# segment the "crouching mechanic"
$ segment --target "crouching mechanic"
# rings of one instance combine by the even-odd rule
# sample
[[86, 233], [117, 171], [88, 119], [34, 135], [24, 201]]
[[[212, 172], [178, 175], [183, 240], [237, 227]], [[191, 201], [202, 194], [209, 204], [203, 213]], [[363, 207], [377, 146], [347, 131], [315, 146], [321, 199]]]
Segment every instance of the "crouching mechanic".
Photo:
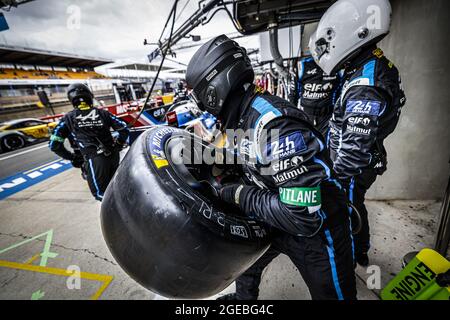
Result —
[[[308, 120], [303, 112], [285, 100], [265, 93], [253, 85], [254, 73], [245, 50], [222, 34], [204, 44], [194, 55], [188, 66], [186, 77], [188, 85], [193, 89], [192, 94], [200, 108], [216, 116], [227, 130], [228, 142], [233, 151], [245, 159], [242, 164], [243, 184], [224, 186], [220, 191], [220, 199], [239, 207], [242, 213], [271, 225], [275, 234], [271, 248], [247, 271], [237, 279], [237, 292], [229, 298], [248, 300], [258, 298], [260, 281], [263, 270], [280, 252], [288, 255], [303, 276], [313, 299], [356, 299], [356, 294], [349, 215], [345, 197], [330, 168], [331, 164], [321, 135]], [[238, 137], [230, 137], [230, 130], [239, 131], [246, 133]]]
[[[355, 238], [355, 254], [357, 263], [365, 267], [369, 264], [368, 253], [370, 246], [368, 215], [364, 202], [366, 192], [374, 182], [377, 176], [385, 173], [387, 164], [384, 141], [396, 128], [402, 108], [406, 101], [398, 70], [384, 55], [376, 45], [389, 31], [391, 15], [391, 8], [388, 0], [340, 0], [328, 9], [319, 23], [311, 50], [317, 63], [326, 73], [331, 74], [336, 70], [344, 68], [343, 88], [335, 106], [330, 125], [330, 138], [329, 145], [331, 157], [334, 163], [333, 167], [341, 182], [346, 187], [349, 198], [359, 212], [362, 219], [362, 230]], [[373, 8], [378, 8], [377, 23], [373, 23]], [[354, 19], [342, 19], [343, 16], [358, 17]]]
[[[104, 193], [108, 185], [119, 165], [119, 151], [125, 147], [129, 132], [126, 124], [114, 116], [106, 110], [93, 107], [93, 95], [89, 88], [83, 84], [71, 84], [68, 89], [68, 98], [74, 107], [74, 109], [65, 115], [53, 132], [49, 145], [50, 149], [62, 158], [72, 161], [74, 167], [78, 167], [84, 166], [84, 171], [86, 174], [89, 187], [93, 195], [97, 200], [101, 201]], [[82, 158], [67, 150], [64, 145], [64, 141], [69, 138], [73, 140], [79, 148]], [[111, 128], [118, 133], [118, 138], [114, 140], [111, 132]]]

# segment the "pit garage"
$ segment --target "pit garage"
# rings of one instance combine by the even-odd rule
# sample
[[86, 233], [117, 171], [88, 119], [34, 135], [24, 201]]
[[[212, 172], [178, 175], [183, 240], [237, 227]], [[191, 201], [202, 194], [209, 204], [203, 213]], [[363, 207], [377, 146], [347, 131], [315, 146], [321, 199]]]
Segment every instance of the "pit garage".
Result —
[[[168, 133], [183, 136], [188, 130], [200, 135], [214, 128], [209, 117], [193, 112], [190, 106], [176, 106], [178, 92], [174, 89], [175, 103], [159, 103], [160, 122], [136, 125], [136, 118], [150, 117], [158, 94], [152, 87], [150, 78], [138, 81], [147, 83], [148, 97], [134, 105], [130, 101], [130, 120], [119, 117], [131, 132], [127, 147], [120, 151], [121, 163], [101, 202], [94, 198], [86, 182], [86, 173], [50, 151], [48, 140], [0, 155], [0, 300], [153, 300], [188, 299], [214, 300], [236, 291], [235, 280], [267, 250], [271, 239], [259, 236], [267, 229], [256, 219], [234, 217], [230, 208], [218, 207], [211, 190], [204, 192], [201, 182], [207, 179], [200, 172], [192, 184], [185, 172], [174, 178], [178, 169], [168, 158], [177, 152], [176, 143], [171, 144], [165, 156], [156, 146]], [[366, 204], [371, 231], [370, 262], [367, 266], [356, 265], [355, 275], [358, 300], [420, 300], [417, 295], [409, 294], [411, 287], [396, 292], [408, 270], [408, 263], [422, 263], [431, 254], [441, 270], [427, 279], [435, 284], [437, 275], [448, 273], [450, 252], [448, 248], [450, 233], [449, 192], [450, 124], [448, 79], [449, 69], [448, 48], [449, 2], [441, 0], [389, 0], [392, 10], [390, 32], [378, 45], [398, 69], [407, 100], [395, 130], [385, 141], [387, 156], [387, 171], [371, 186], [366, 195]], [[286, 77], [286, 91], [281, 90], [282, 79], [273, 93], [289, 101], [289, 81], [298, 77], [300, 61], [309, 49], [308, 42], [323, 15], [337, 1], [181, 1], [155, 2], [155, 11], [148, 14], [158, 20], [158, 33], [164, 30], [159, 42], [154, 32], [153, 48], [144, 47], [148, 55], [142, 58], [157, 61], [183, 59], [184, 69], [199, 46], [220, 33], [220, 24], [231, 19], [234, 30], [233, 39], [243, 45], [251, 43], [247, 50], [258, 79]], [[304, 280], [288, 256], [281, 254], [263, 270], [258, 300], [311, 300], [311, 295]], [[36, 0], [22, 4], [18, 1], [0, 1], [11, 30], [5, 31], [23, 37], [23, 29], [14, 29], [16, 17], [27, 16], [39, 6], [51, 6], [52, 1]], [[448, 285], [434, 288], [436, 296], [450, 292]], [[202, 195], [195, 199], [185, 192], [186, 188], [193, 188]], [[170, 216], [189, 214], [189, 220], [181, 223]], [[125, 58], [128, 51], [118, 46], [116, 51]], [[146, 240], [157, 242], [152, 248], [142, 245]], [[161, 173], [168, 165], [175, 167], [173, 172]], [[87, 1], [81, 1], [78, 8], [87, 10]], [[169, 32], [173, 17], [179, 17], [173, 29]], [[244, 233], [249, 239], [249, 243], [237, 238]], [[106, 57], [106, 62], [117, 58], [117, 54]], [[179, 243], [179, 252], [173, 249], [172, 243]], [[204, 32], [208, 28], [214, 29], [214, 34]], [[18, 65], [27, 63], [15, 57]], [[113, 210], [115, 217], [106, 221]], [[0, 53], [0, 63], [7, 58]], [[145, 109], [151, 101], [153, 107]]]

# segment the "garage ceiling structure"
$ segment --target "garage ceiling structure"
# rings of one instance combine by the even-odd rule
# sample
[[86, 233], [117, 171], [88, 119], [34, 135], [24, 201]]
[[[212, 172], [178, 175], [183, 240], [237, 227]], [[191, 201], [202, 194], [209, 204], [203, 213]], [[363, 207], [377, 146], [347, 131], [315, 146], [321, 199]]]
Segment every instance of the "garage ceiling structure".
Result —
[[271, 24], [275, 24], [280, 28], [319, 21], [322, 16], [325, 12], [336, 0], [240, 0], [233, 3], [234, 19], [240, 27], [240, 33], [247, 35], [254, 34], [259, 32], [266, 31]]
[[114, 62], [109, 60], [64, 53], [54, 51], [40, 50], [14, 46], [0, 45], [0, 63], [19, 65], [35, 65], [46, 66], [67, 67], [91, 69], [106, 64]]
[[22, 4], [33, 1], [34, 0], [0, 0], [0, 8], [3, 9], [8, 9], [12, 7], [16, 7]]

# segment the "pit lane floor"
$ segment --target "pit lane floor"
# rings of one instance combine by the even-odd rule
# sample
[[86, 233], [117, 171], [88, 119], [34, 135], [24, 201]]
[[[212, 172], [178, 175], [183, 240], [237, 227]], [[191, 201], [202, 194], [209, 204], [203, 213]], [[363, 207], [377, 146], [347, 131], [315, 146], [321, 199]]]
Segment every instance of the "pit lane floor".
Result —
[[[102, 237], [99, 214], [100, 206], [91, 196], [79, 170], [71, 169], [0, 201], [0, 299], [164, 299], [144, 289], [125, 274], [110, 254]], [[433, 201], [393, 201], [389, 202], [371, 201], [367, 205], [372, 219], [373, 246], [370, 262], [381, 269], [381, 288], [401, 269], [401, 258], [408, 252], [431, 246], [436, 225], [440, 204]], [[280, 256], [264, 272], [261, 288], [261, 299], [310, 299], [305, 286], [295, 268], [286, 257]], [[378, 299], [379, 290], [368, 290], [365, 281], [374, 271], [368, 274], [364, 268], [357, 267], [359, 299]], [[67, 268], [81, 271], [80, 281], [66, 273]], [[233, 285], [223, 293], [233, 292]]]

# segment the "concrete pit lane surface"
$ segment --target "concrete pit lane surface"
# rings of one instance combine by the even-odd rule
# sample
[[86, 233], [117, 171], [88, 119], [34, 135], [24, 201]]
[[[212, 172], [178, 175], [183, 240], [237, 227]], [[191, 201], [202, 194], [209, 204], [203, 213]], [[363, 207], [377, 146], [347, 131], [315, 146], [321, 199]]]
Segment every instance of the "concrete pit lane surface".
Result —
[[[50, 300], [57, 299], [122, 299], [139, 300], [166, 299], [143, 288], [128, 276], [118, 265], [110, 253], [101, 232], [100, 215], [100, 203], [93, 199], [78, 169], [69, 168], [38, 183], [7, 197], [0, 201], [0, 299]], [[358, 299], [378, 300], [380, 291], [401, 269], [401, 260], [405, 253], [432, 246], [440, 204], [435, 201], [368, 201], [372, 230], [372, 249], [370, 253], [372, 268], [357, 268]], [[309, 299], [309, 293], [299, 274], [291, 262], [284, 256], [279, 256], [264, 272], [261, 287], [260, 299]], [[223, 292], [209, 299], [234, 291], [234, 283]], [[366, 279], [370, 285], [374, 289], [368, 289]], [[39, 149], [30, 153], [39, 152], [46, 149]], [[377, 276], [380, 271], [379, 283]], [[36, 167], [42, 167], [42, 162]], [[23, 168], [27, 171], [33, 168]]]

